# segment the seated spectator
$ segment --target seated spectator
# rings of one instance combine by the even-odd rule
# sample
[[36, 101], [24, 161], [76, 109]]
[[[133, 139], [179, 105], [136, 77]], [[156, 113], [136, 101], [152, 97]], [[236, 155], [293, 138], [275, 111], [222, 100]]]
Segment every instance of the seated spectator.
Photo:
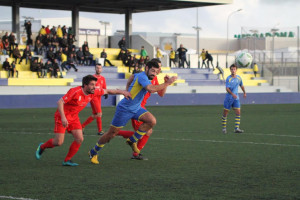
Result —
[[62, 37], [63, 39], [63, 35], [62, 30], [60, 25], [59, 25], [56, 31], [56, 33], [57, 37], [61, 39]]
[[119, 48], [122, 50], [126, 51], [127, 50], [126, 45], [125, 37], [122, 37], [122, 38], [118, 43]]
[[15, 64], [17, 61], [17, 59], [21, 59], [21, 54], [17, 45], [16, 47], [13, 51], [12, 53], [13, 57], [14, 59], [15, 57]]
[[31, 63], [30, 66], [30, 70], [33, 72], [37, 72], [37, 73], [38, 78], [42, 77], [40, 76], [41, 72], [41, 67], [40, 69], [41, 65], [38, 63], [38, 59], [34, 59]]
[[60, 65], [62, 63], [62, 59], [63, 49], [61, 48], [59, 48], [57, 52], [56, 50], [55, 56], [55, 60], [56, 58], [58, 62]]
[[51, 33], [51, 32], [48, 24], [46, 28], [45, 27], [46, 34], [50, 36], [49, 34]]
[[93, 60], [93, 56], [89, 51], [88, 47], [86, 47], [84, 54], [85, 61], [85, 65], [89, 65], [88, 66], [92, 65]]
[[75, 43], [75, 39], [71, 33], [69, 36], [68, 34], [68, 45], [70, 49], [75, 48], [74, 41]]
[[131, 56], [129, 60], [126, 62], [125, 66], [128, 66], [129, 68], [129, 72], [131, 72], [131, 68], [135, 68], [136, 63], [137, 63], [133, 56]]
[[4, 53], [4, 47], [2, 39], [0, 37], [0, 55], [4, 55], [7, 53]]
[[6, 38], [3, 42], [3, 52], [5, 55], [9, 55], [10, 53], [10, 47], [9, 40]]
[[139, 62], [137, 62], [141, 65], [145, 64], [145, 58], [142, 56], [141, 55]]
[[59, 40], [56, 35], [52, 35], [54, 36], [51, 38], [51, 45], [55, 50], [56, 52], [58, 50], [59, 46]]
[[113, 66], [111, 62], [107, 59], [107, 52], [106, 54], [105, 49], [103, 49], [103, 51], [101, 53], [100, 57], [103, 58], [104, 58], [104, 66], [106, 62], [111, 66]]
[[70, 54], [69, 49], [70, 48], [66, 47], [64, 48], [63, 49], [63, 54], [65, 54], [68, 58], [70, 56], [69, 52]]
[[46, 56], [48, 60], [49, 60], [53, 63], [55, 58], [55, 54], [52, 47], [51, 46], [47, 52], [47, 56]]
[[80, 47], [78, 51], [76, 52], [76, 56], [77, 62], [79, 65], [83, 65], [85, 59], [84, 58], [84, 54], [81, 47]]
[[137, 62], [134, 68], [133, 73], [133, 74], [138, 73], [142, 71], [142, 65], [139, 65]]
[[10, 64], [8, 60], [9, 60], [7, 57], [6, 59], [3, 63], [2, 68], [3, 70], [7, 71], [7, 77], [9, 77], [10, 73], [10, 68], [11, 68]]
[[[46, 64], [44, 64], [43, 59], [42, 60], [41, 58], [39, 63], [38, 61], [39, 67], [41, 70], [41, 76], [43, 79], [45, 75], [47, 78], [47, 74], [48, 70]], [[50, 60], [49, 62], [51, 63]]]
[[47, 34], [46, 37], [45, 36], [42, 42], [45, 50], [48, 50], [51, 45], [51, 39], [49, 34]]
[[3, 37], [2, 36], [2, 41], [6, 41], [4, 40], [9, 39], [8, 33], [7, 31]]
[[67, 37], [68, 36], [64, 35], [60, 43], [60, 45], [63, 49], [64, 48], [68, 47], [68, 42]]
[[18, 70], [16, 70], [16, 64], [15, 63], [17, 62], [13, 61], [10, 66], [9, 72], [10, 71], [8, 79], [9, 78], [11, 77], [14, 78], [14, 74], [16, 73], [16, 78], [18, 78]]
[[73, 54], [74, 59], [76, 60], [76, 54], [75, 47], [71, 48], [72, 49], [68, 48], [71, 49], [69, 51], [69, 55], [72, 54]]
[[59, 64], [58, 63], [56, 59], [55, 58], [53, 65], [53, 70], [51, 74], [51, 77], [53, 77], [57, 78], [58, 76], [58, 72], [60, 72], [60, 78], [63, 78], [62, 73], [60, 70]]
[[74, 69], [77, 73], [78, 69], [76, 67], [75, 62], [76, 64], [74, 56], [72, 55], [74, 54], [70, 54], [70, 58], [69, 56], [67, 60], [67, 65], [68, 65], [73, 68], [74, 68]]
[[84, 41], [84, 45], [83, 43], [82, 48], [83, 52], [85, 52], [87, 46], [88, 49], [89, 47], [87, 41]]
[[35, 41], [37, 41], [34, 43], [37, 43], [38, 39], [41, 43], [43, 41], [44, 37], [40, 32], [37, 36]]
[[144, 61], [145, 65], [146, 64], [150, 61], [150, 57], [148, 56], [147, 55]]
[[26, 65], [28, 61], [29, 58], [30, 62], [32, 58], [32, 54], [30, 49], [28, 45], [27, 45], [25, 50], [23, 51], [23, 55], [20, 60], [19, 63], [20, 65], [23, 59], [26, 59]]
[[13, 49], [17, 46], [16, 39], [16, 38], [13, 32], [11, 32], [10, 36], [9, 34], [9, 39], [10, 49], [15, 50]]
[[43, 53], [43, 44], [39, 41], [41, 40], [37, 40], [35, 44], [35, 46], [34, 50], [37, 55], [42, 55]]
[[118, 60], [122, 60], [122, 63], [125, 64], [127, 59], [127, 58], [126, 54], [124, 50], [121, 50], [117, 58]]
[[46, 77], [47, 79], [47, 73], [50, 72], [50, 74], [53, 70], [53, 67], [51, 61], [49, 60], [48, 59], [45, 65], [44, 64], [44, 69], [42, 69], [42, 77], [44, 78], [45, 75]]
[[58, 37], [56, 35], [56, 28], [57, 27], [53, 26], [50, 31], [50, 35], [51, 35], [53, 39], [54, 36]]

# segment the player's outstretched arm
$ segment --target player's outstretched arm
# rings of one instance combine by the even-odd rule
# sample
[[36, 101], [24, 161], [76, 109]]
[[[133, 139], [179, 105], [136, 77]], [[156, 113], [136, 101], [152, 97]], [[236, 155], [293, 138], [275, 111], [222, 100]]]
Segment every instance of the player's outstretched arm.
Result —
[[131, 98], [131, 93], [125, 90], [115, 89], [104, 89], [104, 94], [108, 94], [113, 95], [120, 94], [125, 95], [123, 96], [127, 99]]
[[[157, 92], [160, 97], [163, 97], [165, 95], [167, 88], [164, 88], [164, 89]], [[170, 77], [167, 75], [164, 77], [164, 82], [168, 81]]]
[[129, 87], [134, 79], [134, 75], [131, 75], [128, 79], [128, 80], [126, 84], [126, 91], [128, 91]]
[[57, 108], [61, 116], [61, 121], [63, 126], [66, 127], [68, 126], [68, 122], [65, 115], [64, 110], [64, 102], [62, 98], [57, 102], [58, 107], [57, 105]]
[[145, 89], [151, 93], [157, 92], [166, 88], [177, 80], [177, 78], [178, 77], [174, 76], [170, 78], [169, 78], [165, 83], [157, 85], [153, 85], [151, 84], [146, 86]]

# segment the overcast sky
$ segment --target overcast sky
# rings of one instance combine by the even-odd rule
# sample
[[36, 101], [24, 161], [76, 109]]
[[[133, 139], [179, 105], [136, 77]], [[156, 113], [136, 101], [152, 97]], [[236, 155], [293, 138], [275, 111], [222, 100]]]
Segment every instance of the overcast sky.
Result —
[[[200, 37], [221, 37], [225, 38], [227, 35], [227, 21], [229, 14], [239, 9], [243, 9], [243, 10], [232, 15], [229, 19], [229, 37], [231, 38], [235, 34], [241, 34], [241, 27], [250, 27], [267, 31], [271, 28], [275, 27], [281, 30], [290, 30], [295, 31], [296, 27], [300, 25], [300, 0], [234, 0], [233, 4], [227, 5], [203, 7], [198, 7], [198, 12], [199, 26], [203, 29], [200, 33]], [[133, 14], [133, 32], [154, 32], [177, 33], [195, 33], [195, 31], [192, 27], [196, 25], [196, 18], [197, 8], [193, 8], [189, 9], [181, 9], [175, 10]], [[125, 16], [117, 14], [110, 14], [92, 13], [80, 12], [80, 16], [102, 20], [111, 22], [113, 26], [113, 31], [118, 30], [124, 30]], [[34, 9], [20, 8], [20, 16], [31, 16], [35, 18], [56, 17], [71, 17], [71, 11], [58, 11]], [[0, 19], [5, 20], [11, 19], [11, 7], [0, 7]]]

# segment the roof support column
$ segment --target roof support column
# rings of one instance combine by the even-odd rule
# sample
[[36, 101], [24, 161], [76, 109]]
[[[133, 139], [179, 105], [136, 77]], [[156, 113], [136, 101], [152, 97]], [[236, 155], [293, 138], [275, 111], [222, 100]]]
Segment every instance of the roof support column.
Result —
[[127, 8], [125, 15], [125, 32], [126, 46], [127, 48], [131, 48], [132, 46], [131, 41], [131, 37], [130, 37], [132, 34], [132, 11], [128, 9]]
[[73, 33], [75, 37], [75, 38], [77, 41], [75, 43], [76, 46], [79, 46], [79, 10], [77, 6], [74, 6], [72, 10], [72, 27]]
[[19, 15], [20, 11], [20, 7], [18, 3], [14, 2], [12, 8], [12, 32], [14, 32], [16, 36], [17, 40], [16, 43], [20, 44], [20, 17]]

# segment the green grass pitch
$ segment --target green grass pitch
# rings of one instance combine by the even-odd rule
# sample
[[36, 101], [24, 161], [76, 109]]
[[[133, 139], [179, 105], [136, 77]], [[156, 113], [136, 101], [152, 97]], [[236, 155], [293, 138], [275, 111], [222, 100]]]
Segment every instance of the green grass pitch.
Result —
[[[232, 111], [228, 117], [228, 134], [221, 134], [221, 120], [222, 106], [181, 106], [151, 107], [147, 108], [157, 117], [157, 124], [151, 137], [142, 152], [150, 160], [146, 161], [130, 160], [131, 151], [123, 138], [117, 137], [107, 144], [100, 153], [100, 165], [92, 165], [87, 155], [88, 150], [94, 146], [98, 139], [96, 135], [96, 121], [89, 125], [86, 129], [85, 139], [78, 153], [74, 156], [73, 161], [79, 163], [79, 167], [65, 167], [61, 165], [72, 140], [71, 134], [66, 134], [65, 143], [60, 147], [46, 150], [41, 160], [37, 161], [34, 156], [38, 143], [44, 142], [53, 137], [54, 119], [55, 109], [0, 109], [0, 198], [57, 199], [129, 199], [133, 200], [150, 199], [181, 199], [185, 200], [198, 199], [267, 199], [300, 199], [300, 104], [291, 105], [242, 105], [241, 129], [246, 131], [242, 134], [233, 134], [234, 122], [234, 115]], [[108, 129], [114, 113], [115, 107], [103, 108], [103, 123], [104, 131]], [[91, 113], [91, 108], [85, 108], [80, 115], [81, 121], [85, 120]], [[131, 129], [130, 122], [124, 129]]]

